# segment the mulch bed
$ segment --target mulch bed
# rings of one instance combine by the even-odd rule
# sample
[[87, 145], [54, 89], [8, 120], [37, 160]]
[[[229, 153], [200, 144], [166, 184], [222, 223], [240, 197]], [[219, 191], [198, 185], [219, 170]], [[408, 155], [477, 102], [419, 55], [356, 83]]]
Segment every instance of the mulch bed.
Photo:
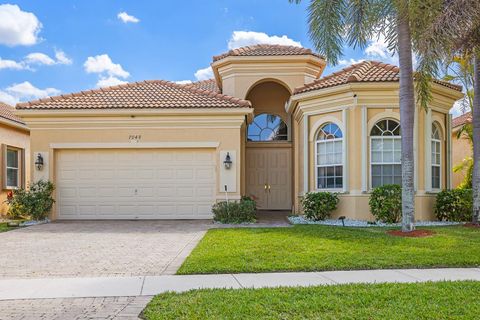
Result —
[[430, 230], [426, 230], [420, 229], [421, 230], [416, 230], [409, 232], [403, 232], [400, 230], [393, 230], [387, 231], [387, 234], [394, 236], [403, 237], [426, 237], [431, 236], [435, 234], [436, 233]]
[[463, 225], [464, 227], [473, 228], [480, 228], [480, 224], [467, 223]]

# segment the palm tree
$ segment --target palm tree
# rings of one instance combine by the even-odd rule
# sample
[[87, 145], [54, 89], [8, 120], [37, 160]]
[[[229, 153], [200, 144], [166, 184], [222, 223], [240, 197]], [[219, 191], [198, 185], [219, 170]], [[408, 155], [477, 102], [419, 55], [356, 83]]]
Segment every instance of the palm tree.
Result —
[[[471, 110], [473, 109], [473, 101], [474, 97], [473, 86], [474, 82], [473, 61], [472, 56], [467, 54], [462, 56], [457, 56], [451, 57], [451, 60], [446, 64], [444, 80], [459, 83], [465, 88], [466, 92], [465, 98], [462, 101], [462, 111]], [[465, 177], [459, 187], [471, 189], [472, 187], [473, 161], [473, 157], [468, 156], [460, 163], [455, 165], [453, 169], [454, 172], [465, 172]], [[473, 153], [473, 128], [471, 122], [466, 122], [458, 131], [456, 136], [457, 140], [463, 138], [467, 139], [472, 147], [472, 155]]]
[[425, 60], [426, 70], [435, 71], [433, 60], [439, 58], [447, 59], [455, 55], [471, 55], [473, 68], [472, 134], [473, 142], [473, 172], [472, 176], [473, 204], [472, 222], [477, 224], [479, 222], [480, 210], [480, 1], [476, 0], [446, 0], [442, 2], [441, 10], [435, 14], [429, 27], [424, 29], [417, 37], [420, 57]]
[[[429, 25], [430, 17], [429, 12], [436, 12], [438, 4], [435, 0], [426, 1], [378, 0], [310, 0], [308, 9], [309, 15], [309, 34], [317, 50], [326, 57], [327, 61], [335, 65], [343, 53], [344, 44], [355, 47], [365, 48], [369, 40], [380, 35], [384, 35], [388, 42], [388, 47], [397, 52], [399, 57], [400, 77], [399, 99], [402, 134], [402, 231], [409, 232], [414, 230], [414, 211], [415, 205], [414, 182], [414, 127], [415, 95], [412, 56], [414, 36]], [[427, 91], [425, 98], [424, 106], [428, 104], [429, 95]], [[298, 3], [302, 0], [290, 0], [290, 2]]]

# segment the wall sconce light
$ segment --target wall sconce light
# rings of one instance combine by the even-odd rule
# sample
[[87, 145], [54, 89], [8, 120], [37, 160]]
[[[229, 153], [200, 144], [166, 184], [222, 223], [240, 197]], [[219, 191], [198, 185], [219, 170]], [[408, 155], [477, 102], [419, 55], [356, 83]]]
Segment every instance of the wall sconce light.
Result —
[[231, 168], [232, 164], [233, 163], [229, 154], [229, 152], [227, 152], [227, 154], [223, 163], [224, 163], [225, 169], [229, 170]]
[[37, 157], [35, 163], [36, 168], [40, 171], [41, 170], [42, 170], [44, 164], [44, 160], [41, 154], [39, 153], [38, 152]]

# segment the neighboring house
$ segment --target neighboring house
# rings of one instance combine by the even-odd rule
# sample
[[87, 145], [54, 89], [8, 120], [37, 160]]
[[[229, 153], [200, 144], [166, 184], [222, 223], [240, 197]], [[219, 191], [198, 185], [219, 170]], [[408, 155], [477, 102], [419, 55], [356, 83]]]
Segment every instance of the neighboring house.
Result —
[[[462, 127], [465, 123], [471, 123], [472, 119], [472, 115], [470, 111], [466, 113], [457, 117], [452, 120], [452, 141], [453, 139], [452, 150], [453, 166], [455, 166], [462, 163], [465, 158], [472, 156], [472, 148], [471, 141], [464, 135], [457, 139], [458, 132]], [[457, 187], [461, 184], [465, 177], [465, 172], [453, 172], [453, 187]]]
[[[365, 61], [321, 78], [326, 63], [323, 57], [305, 48], [275, 45], [257, 45], [233, 50], [213, 58], [212, 66], [215, 79], [184, 85], [163, 81], [146, 81], [48, 98], [19, 104], [19, 113], [32, 130], [32, 155], [42, 154], [45, 164], [42, 170], [34, 170], [34, 179], [47, 178], [57, 184], [56, 203], [53, 218], [66, 219], [122, 219], [211, 218], [211, 204], [222, 199], [237, 200], [243, 195], [254, 196], [260, 209], [301, 211], [301, 197], [308, 191], [329, 191], [341, 193], [338, 213], [356, 219], [373, 219], [369, 212], [368, 200], [370, 189], [384, 184], [401, 182], [401, 153], [398, 100], [399, 69], [395, 66], [373, 61]], [[431, 110], [428, 114], [418, 109], [415, 128], [417, 219], [433, 219], [434, 192], [451, 186], [451, 133], [449, 111], [455, 101], [463, 96], [460, 87], [436, 79], [433, 84]]]
[[5, 202], [9, 191], [25, 186], [29, 178], [30, 167], [26, 165], [29, 161], [30, 157], [29, 148], [30, 144], [29, 135], [29, 130], [23, 121], [14, 114], [14, 108], [10, 106], [0, 102], [0, 148], [1, 152], [0, 161], [0, 181], [1, 185], [0, 196], [0, 215], [5, 216], [9, 208]]

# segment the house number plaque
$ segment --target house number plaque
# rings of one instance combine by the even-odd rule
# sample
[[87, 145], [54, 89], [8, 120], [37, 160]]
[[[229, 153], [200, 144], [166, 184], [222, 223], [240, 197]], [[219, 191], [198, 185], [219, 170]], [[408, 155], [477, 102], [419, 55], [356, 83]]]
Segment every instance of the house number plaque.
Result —
[[137, 143], [141, 140], [142, 136], [140, 135], [129, 135], [129, 141], [132, 143]]

